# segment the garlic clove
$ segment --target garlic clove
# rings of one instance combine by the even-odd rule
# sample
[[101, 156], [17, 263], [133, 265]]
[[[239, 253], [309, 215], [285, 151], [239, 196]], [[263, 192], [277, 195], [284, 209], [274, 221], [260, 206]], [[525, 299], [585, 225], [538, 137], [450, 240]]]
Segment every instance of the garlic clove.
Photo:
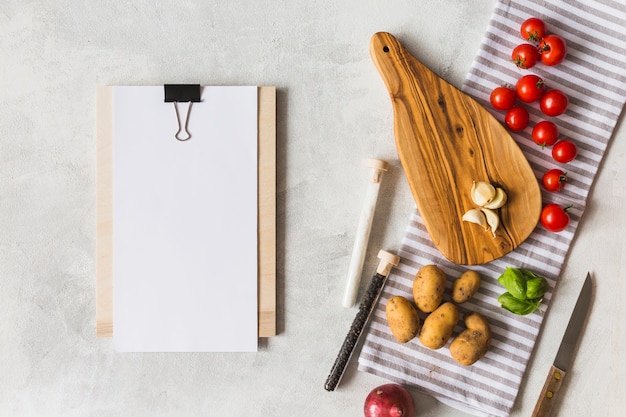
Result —
[[483, 205], [484, 208], [491, 209], [497, 209], [503, 207], [505, 203], [506, 203], [508, 198], [506, 193], [503, 189], [499, 187], [495, 189], [496, 193], [492, 200], [486, 204]]
[[489, 228], [485, 214], [478, 209], [470, 209], [462, 216], [462, 220], [468, 222], [477, 224], [481, 226], [486, 230]]
[[471, 190], [471, 197], [474, 203], [479, 206], [483, 206], [488, 203], [494, 198], [496, 194], [496, 190], [494, 186], [488, 182], [482, 181], [474, 181]]
[[497, 237], [495, 233], [499, 226], [500, 222], [500, 220], [498, 214], [493, 210], [486, 208], [482, 208], [481, 211], [483, 212], [486, 219], [487, 223], [491, 229], [494, 238]]

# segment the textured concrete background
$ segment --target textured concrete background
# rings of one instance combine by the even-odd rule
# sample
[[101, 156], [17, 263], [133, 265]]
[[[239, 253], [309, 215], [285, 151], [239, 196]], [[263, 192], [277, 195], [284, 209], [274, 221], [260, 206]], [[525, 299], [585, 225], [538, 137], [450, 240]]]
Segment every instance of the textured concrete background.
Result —
[[[387, 159], [393, 165], [384, 178], [365, 271], [373, 274], [377, 249], [397, 250], [413, 204], [397, 158], [393, 140], [391, 107], [385, 88], [369, 58], [368, 45], [371, 34], [382, 30], [394, 33], [421, 61], [459, 87], [478, 48], [495, 1], [460, 2], [451, 0], [397, 1], [228, 1], [70, 1], [3, 0], [0, 6], [0, 416], [304, 416], [361, 415], [364, 397], [383, 380], [357, 371], [352, 363], [338, 392], [326, 393], [322, 386], [357, 309], [342, 309], [341, 298], [367, 175], [363, 160], [372, 156]], [[95, 87], [99, 84], [159, 85], [168, 82], [198, 82], [205, 84], [274, 85], [278, 86], [278, 220], [279, 336], [261, 342], [257, 354], [114, 354], [111, 340], [95, 339]], [[624, 342], [626, 252], [622, 232], [626, 226], [623, 168], [626, 161], [626, 131], [620, 124], [598, 178], [559, 288], [520, 394], [514, 415], [529, 416], [587, 270], [596, 274], [595, 303], [558, 414], [565, 416], [618, 416], [626, 403], [620, 392], [626, 381]], [[464, 415], [415, 392], [419, 416]]]

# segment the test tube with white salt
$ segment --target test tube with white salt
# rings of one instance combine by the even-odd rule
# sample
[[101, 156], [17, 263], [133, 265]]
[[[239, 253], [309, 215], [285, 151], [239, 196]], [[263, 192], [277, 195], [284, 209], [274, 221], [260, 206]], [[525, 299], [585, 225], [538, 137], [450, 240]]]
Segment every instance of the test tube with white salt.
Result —
[[387, 170], [388, 166], [387, 162], [376, 159], [368, 159], [366, 165], [370, 168], [368, 188], [367, 189], [360, 216], [350, 263], [342, 305], [346, 308], [352, 307], [355, 303], [358, 292], [365, 257], [376, 206], [378, 195], [383, 174]]

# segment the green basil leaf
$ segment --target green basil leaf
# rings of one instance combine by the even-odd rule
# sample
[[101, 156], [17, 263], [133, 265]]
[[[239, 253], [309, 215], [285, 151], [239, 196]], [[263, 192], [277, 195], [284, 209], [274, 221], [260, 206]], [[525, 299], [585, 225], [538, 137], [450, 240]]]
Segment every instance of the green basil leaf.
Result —
[[541, 303], [541, 299], [529, 300], [521, 300], [515, 297], [507, 291], [499, 297], [498, 301], [502, 306], [502, 307], [511, 312], [518, 315], [527, 315], [533, 312], [538, 309]]
[[514, 297], [520, 300], [526, 300], [527, 296], [526, 295], [527, 290], [526, 283], [527, 279], [521, 269], [511, 267], [507, 267], [503, 273], [498, 279], [498, 282], [505, 287], [508, 292]]
[[526, 281], [527, 286], [526, 295], [528, 299], [533, 299], [542, 297], [546, 293], [549, 288], [549, 285], [546, 279], [542, 277], [537, 276]]
[[540, 277], [530, 270], [522, 268], [519, 268], [520, 273], [527, 279], [525, 280], [531, 280], [529, 279]]

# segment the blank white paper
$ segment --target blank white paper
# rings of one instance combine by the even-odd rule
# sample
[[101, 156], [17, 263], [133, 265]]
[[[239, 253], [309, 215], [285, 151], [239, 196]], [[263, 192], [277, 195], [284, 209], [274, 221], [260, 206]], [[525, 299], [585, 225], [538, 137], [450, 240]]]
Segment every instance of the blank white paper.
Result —
[[[257, 350], [258, 318], [257, 303], [257, 87], [202, 87], [202, 102], [192, 104], [188, 127], [192, 137], [183, 143], [174, 138], [178, 127], [173, 103], [164, 103], [164, 87], [113, 87], [114, 151], [113, 222], [114, 238], [114, 346], [119, 352], [244, 352]], [[178, 103], [182, 124], [187, 112], [187, 103]]]

